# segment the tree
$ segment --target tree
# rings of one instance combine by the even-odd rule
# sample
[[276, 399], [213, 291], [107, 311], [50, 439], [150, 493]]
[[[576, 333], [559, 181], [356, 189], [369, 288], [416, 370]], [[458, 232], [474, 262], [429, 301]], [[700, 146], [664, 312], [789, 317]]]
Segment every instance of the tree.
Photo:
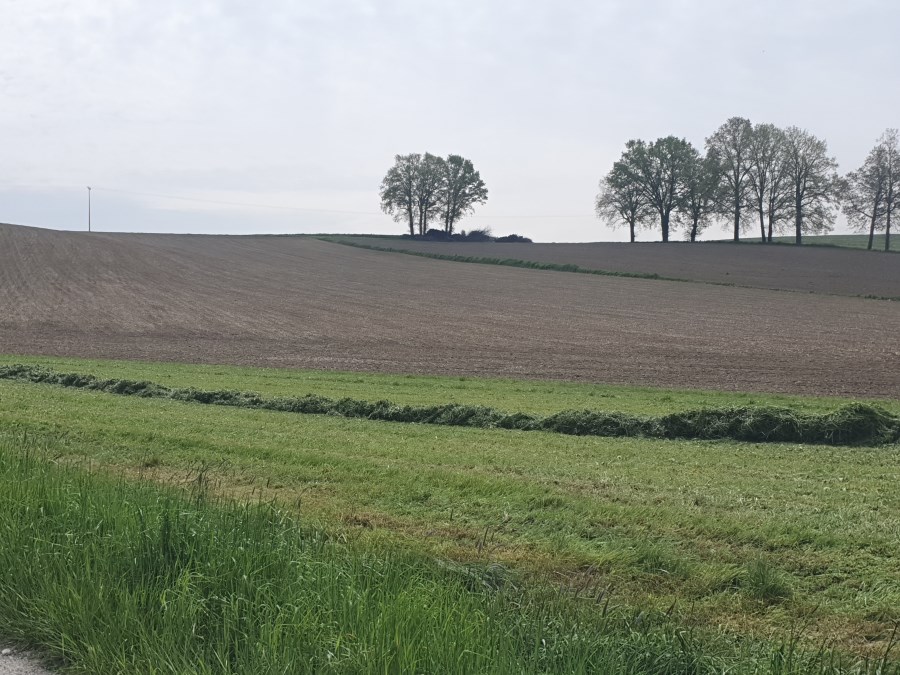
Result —
[[900, 166], [900, 141], [897, 129], [888, 129], [879, 140], [879, 144], [884, 150], [884, 162], [886, 177], [885, 202], [884, 206], [885, 218], [885, 252], [890, 250], [891, 223], [892, 217], [900, 203]]
[[711, 217], [716, 211], [715, 199], [717, 187], [720, 179], [719, 168], [714, 160], [709, 157], [701, 157], [697, 151], [692, 146], [693, 156], [684, 180], [684, 185], [682, 211], [688, 227], [686, 234], [691, 242], [695, 242], [698, 234], [702, 232], [709, 223]]
[[826, 142], [797, 127], [790, 127], [785, 130], [785, 169], [787, 181], [791, 196], [791, 212], [794, 218], [795, 228], [795, 244], [802, 245], [802, 234], [811, 232], [817, 233], [830, 231], [834, 216], [834, 206], [839, 190], [840, 182], [836, 172], [837, 164], [833, 158], [828, 156]]
[[428, 229], [428, 224], [431, 217], [440, 208], [439, 191], [443, 181], [445, 159], [426, 152], [419, 165], [415, 187], [415, 197], [419, 220], [419, 235], [424, 235]]
[[873, 249], [875, 230], [884, 226], [887, 176], [884, 145], [880, 143], [873, 148], [860, 168], [848, 174], [842, 184], [842, 209], [851, 227], [861, 231], [868, 230], [868, 250]]
[[615, 163], [612, 170], [600, 181], [600, 191], [595, 200], [595, 209], [598, 217], [612, 224], [623, 221], [629, 226], [630, 240], [633, 244], [636, 239], [636, 228], [645, 223], [653, 216], [654, 212], [640, 188], [632, 178], [623, 162], [619, 161]]
[[740, 240], [741, 212], [748, 199], [749, 187], [749, 169], [748, 158], [753, 127], [747, 118], [733, 117], [726, 121], [713, 135], [706, 139], [707, 154], [717, 163], [721, 170], [721, 189], [718, 200], [720, 212], [733, 217], [733, 237], [736, 242]]
[[684, 183], [696, 151], [688, 141], [671, 136], [648, 143], [638, 139], [629, 141], [620, 161], [626, 176], [640, 191], [648, 204], [659, 216], [663, 242], [668, 242], [673, 211], [683, 204]]
[[790, 200], [785, 171], [785, 136], [783, 131], [771, 124], [752, 125], [747, 157], [748, 177], [752, 206], [758, 215], [762, 242], [772, 242], [773, 232], [777, 223], [786, 218]]
[[420, 168], [422, 164], [422, 156], [417, 153], [405, 155], [395, 155], [395, 165], [389, 169], [381, 184], [380, 193], [382, 211], [390, 215], [398, 222], [407, 221], [410, 235], [415, 235], [415, 226], [419, 216], [417, 193], [418, 189]]
[[437, 193], [437, 197], [445, 232], [452, 235], [455, 223], [475, 208], [476, 204], [484, 203], [488, 197], [488, 192], [484, 182], [481, 178], [479, 172], [475, 170], [472, 162], [458, 155], [450, 154], [441, 164], [441, 179]]

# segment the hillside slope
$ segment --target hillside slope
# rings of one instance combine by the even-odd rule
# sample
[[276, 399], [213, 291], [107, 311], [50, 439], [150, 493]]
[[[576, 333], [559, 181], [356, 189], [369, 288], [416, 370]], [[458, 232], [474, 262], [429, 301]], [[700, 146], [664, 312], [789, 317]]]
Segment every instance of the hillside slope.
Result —
[[157, 235], [69, 233], [0, 225], [0, 353], [33, 354], [374, 371], [571, 379], [666, 386], [864, 396], [900, 397], [900, 303], [649, 280], [613, 278], [456, 263], [358, 249], [302, 237]]

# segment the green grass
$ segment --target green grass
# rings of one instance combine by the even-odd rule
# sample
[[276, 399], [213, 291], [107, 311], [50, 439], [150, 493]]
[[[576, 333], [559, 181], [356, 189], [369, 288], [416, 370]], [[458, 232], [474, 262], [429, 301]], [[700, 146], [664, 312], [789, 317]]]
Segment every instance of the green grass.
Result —
[[544, 416], [531, 415], [518, 411], [501, 411], [487, 406], [447, 403], [425, 406], [402, 406], [387, 400], [369, 401], [350, 398], [335, 399], [312, 394], [288, 397], [265, 397], [253, 392], [166, 387], [154, 382], [118, 378], [106, 379], [83, 373], [65, 373], [39, 366], [19, 364], [0, 367], [0, 379], [57, 386], [147, 399], [151, 398], [297, 414], [329, 415], [384, 422], [561, 433], [566, 435], [696, 440], [719, 440], [873, 446], [897, 443], [900, 439], [900, 419], [881, 408], [855, 402], [825, 414], [798, 412], [790, 408], [749, 406], [745, 407], [707, 408], [652, 417], [625, 414], [615, 411], [567, 410]]
[[[847, 403], [846, 399], [757, 393], [681, 390], [557, 381], [529, 381], [487, 378], [349, 373], [322, 371], [254, 368], [126, 361], [103, 361], [59, 357], [0, 355], [0, 366], [20, 363], [41, 365], [63, 372], [89, 373], [101, 378], [145, 380], [176, 388], [252, 391], [264, 396], [298, 396], [314, 394], [337, 399], [350, 398], [365, 400], [387, 399], [401, 405], [440, 405], [448, 403], [490, 406], [501, 410], [543, 415], [570, 409], [597, 409], [640, 415], [659, 415], [701, 408], [737, 406], [782, 406], [805, 412], [819, 413], [832, 411]], [[900, 400], [865, 399], [896, 414], [900, 414]]]
[[735, 284], [725, 282], [697, 281], [683, 278], [663, 276], [656, 273], [614, 271], [592, 268], [585, 268], [576, 264], [533, 261], [521, 259], [435, 253], [400, 247], [390, 247], [382, 245], [372, 245], [339, 236], [324, 236], [318, 238], [329, 242], [369, 250], [402, 254], [461, 263], [496, 265], [529, 269], [629, 278], [647, 279], [691, 283], [703, 283], [715, 285], [731, 286]]
[[[867, 249], [868, 243], [868, 234], [841, 234], [839, 235], [803, 235], [803, 245], [827, 246], [834, 247], [860, 249]], [[873, 251], [884, 252], [885, 238], [883, 234], [876, 234], [874, 238]], [[793, 245], [796, 237], [786, 235], [773, 237], [774, 242], [783, 245]], [[900, 243], [897, 238], [892, 232], [891, 252], [900, 252]], [[760, 244], [759, 238], [755, 238], [746, 235], [741, 243], [753, 243]], [[733, 243], [733, 240], [719, 240], [724, 243]]]
[[[513, 573], [497, 565], [462, 565], [369, 545], [348, 544], [328, 531], [309, 526], [270, 503], [247, 505], [211, 497], [202, 471], [193, 478], [189, 489], [176, 490], [120, 480], [56, 464], [48, 458], [60, 455], [60, 444], [0, 437], [0, 587], [0, 632], [35, 648], [71, 673], [169, 674], [192, 673], [628, 673], [695, 674], [734, 673], [891, 675], [900, 671], [890, 660], [890, 644], [880, 656], [860, 661], [831, 650], [803, 651], [794, 636], [768, 643], [685, 629], [667, 613], [610, 606], [609, 590], [596, 584], [557, 590], [524, 586]], [[644, 563], [654, 565], [667, 561], [651, 556]]]
[[[112, 473], [176, 484], [204, 466], [215, 494], [246, 500], [274, 500], [315, 524], [339, 529], [351, 540], [464, 562], [508, 565], [530, 580], [609, 586], [618, 605], [671, 614], [680, 624], [759, 637], [785, 634], [803, 624], [808, 645], [824, 641], [856, 654], [875, 655], [885, 648], [900, 605], [900, 586], [894, 557], [900, 548], [899, 447], [857, 448], [576, 437], [555, 434], [401, 424], [198, 405], [168, 400], [149, 400], [15, 382], [0, 382], [0, 434], [10, 442], [25, 435], [52, 443], [58, 462], [99, 467]], [[246, 369], [106, 363], [114, 376], [140, 379], [148, 371], [211, 384], [248, 388]], [[533, 383], [455, 380], [457, 385], [472, 385], [471, 397], [502, 395], [523, 399]], [[254, 377], [276, 390], [312, 374], [260, 371]], [[371, 398], [391, 395], [391, 376], [362, 376]], [[417, 378], [412, 390], [433, 395], [448, 378]], [[358, 387], [349, 375], [319, 375], [321, 386]], [[636, 389], [628, 400], [639, 406]], [[561, 397], [573, 392], [562, 385]]]
[[[196, 673], [619, 673], [772, 673], [841, 672], [833, 654], [803, 655], [792, 643], [772, 646], [693, 634], [676, 626], [666, 615], [611, 608], [605, 592], [582, 587], [580, 596], [522, 588], [508, 571], [497, 566], [453, 564], [369, 546], [347, 545], [323, 530], [309, 527], [269, 504], [245, 505], [209, 498], [201, 473], [186, 492], [127, 482], [56, 465], [46, 459], [62, 450], [57, 442], [37, 443], [23, 439], [0, 439], [0, 619], [0, 632], [37, 648], [73, 673], [167, 674]], [[874, 658], [864, 671], [875, 673], [880, 663]]]

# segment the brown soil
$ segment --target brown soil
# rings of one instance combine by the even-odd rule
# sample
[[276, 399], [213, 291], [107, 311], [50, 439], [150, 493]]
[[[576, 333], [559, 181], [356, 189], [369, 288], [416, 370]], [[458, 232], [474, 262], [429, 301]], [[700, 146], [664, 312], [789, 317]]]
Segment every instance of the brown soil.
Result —
[[890, 397], [900, 397], [900, 303], [697, 284], [558, 273], [485, 265], [471, 265], [365, 250], [299, 237], [158, 235], [69, 233], [0, 225], [0, 353], [12, 353], [350, 370], [552, 378], [695, 388]]
[[522, 244], [445, 242], [424, 242], [396, 239], [349, 237], [345, 239], [366, 245], [440, 254], [522, 260], [562, 264], [573, 264], [585, 269], [650, 274], [673, 278], [764, 288], [856, 296], [900, 297], [900, 257], [894, 254], [817, 246], [770, 245], [715, 243], [642, 243]]

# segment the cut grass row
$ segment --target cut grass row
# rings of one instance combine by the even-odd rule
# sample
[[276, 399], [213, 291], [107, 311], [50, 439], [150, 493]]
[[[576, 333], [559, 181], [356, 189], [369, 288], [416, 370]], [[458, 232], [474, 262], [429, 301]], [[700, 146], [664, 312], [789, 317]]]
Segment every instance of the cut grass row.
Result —
[[16, 364], [0, 367], [0, 379], [60, 386], [127, 396], [168, 399], [176, 401], [304, 414], [330, 415], [376, 421], [526, 431], [539, 431], [581, 436], [630, 437], [699, 440], [734, 440], [754, 442], [785, 442], [833, 445], [882, 445], [900, 441], [900, 419], [881, 408], [858, 403], [846, 405], [833, 412], [820, 414], [797, 412], [787, 408], [763, 407], [739, 407], [685, 411], [658, 417], [641, 417], [612, 411], [569, 410], [542, 417], [520, 412], [504, 412], [491, 407], [446, 403], [429, 406], [401, 406], [387, 400], [371, 401], [347, 398], [337, 400], [310, 394], [302, 396], [267, 398], [256, 393], [227, 390], [174, 389], [153, 382], [124, 379], [104, 379], [82, 373], [63, 373], [39, 366]]
[[853, 653], [874, 655], [884, 649], [900, 606], [900, 585], [892, 558], [900, 546], [900, 499], [894, 487], [900, 475], [897, 447], [872, 449], [570, 437], [551, 434], [394, 424], [321, 416], [295, 416], [265, 411], [192, 405], [166, 400], [147, 400], [3, 381], [0, 385], [0, 431], [12, 439], [23, 434], [52, 440], [60, 461], [97, 465], [108, 471], [178, 483], [199, 465], [207, 467], [217, 493], [243, 499], [275, 499], [313, 521], [343, 529], [349, 537], [462, 561], [509, 564], [528, 576], [612, 585], [617, 603], [662, 613], [675, 604], [672, 615], [679, 623], [752, 636], [782, 635], [806, 622], [809, 643], [828, 642]]
[[[365, 400], [388, 399], [399, 405], [424, 406], [448, 404], [484, 406], [536, 415], [546, 415], [568, 409], [601, 409], [642, 416], [655, 416], [703, 408], [758, 406], [788, 407], [802, 413], [825, 413], [834, 411], [847, 403], [847, 399], [777, 394], [681, 390], [559, 381], [524, 381], [511, 379], [341, 372], [126, 361], [111, 361], [45, 356], [0, 355], [0, 367], [21, 364], [40, 366], [63, 372], [86, 372], [103, 379], [125, 379], [154, 382], [170, 388], [246, 391], [269, 397], [293, 397], [309, 394], [337, 399], [348, 398]], [[865, 399], [864, 403], [880, 406], [896, 415], [900, 414], [900, 399]]]

